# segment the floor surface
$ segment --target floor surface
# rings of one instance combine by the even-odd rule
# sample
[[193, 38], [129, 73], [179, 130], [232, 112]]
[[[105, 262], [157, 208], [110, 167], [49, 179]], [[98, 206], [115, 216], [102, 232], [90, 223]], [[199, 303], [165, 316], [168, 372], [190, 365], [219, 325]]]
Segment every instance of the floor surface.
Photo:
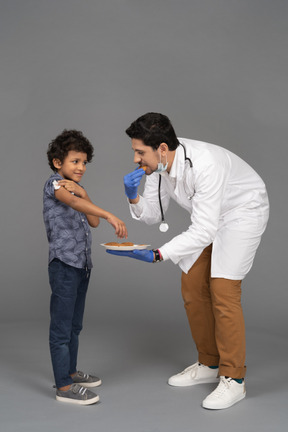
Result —
[[0, 368], [0, 432], [38, 432], [95, 430], [99, 432], [164, 432], [217, 431], [278, 432], [287, 430], [288, 412], [287, 357], [286, 340], [278, 335], [265, 333], [254, 329], [247, 329], [247, 354], [248, 372], [246, 381], [247, 389], [247, 398], [228, 410], [211, 411], [201, 408], [201, 401], [214, 389], [214, 384], [201, 385], [187, 388], [174, 388], [167, 385], [167, 378], [195, 361], [195, 350], [190, 342], [188, 333], [181, 336], [181, 328], [169, 327], [151, 322], [111, 326], [87, 324], [81, 335], [81, 350], [79, 356], [79, 368], [102, 377], [103, 385], [96, 390], [100, 397], [100, 403], [86, 407], [64, 404], [56, 401], [49, 355], [47, 337], [47, 323], [24, 322], [0, 324], [1, 343]]

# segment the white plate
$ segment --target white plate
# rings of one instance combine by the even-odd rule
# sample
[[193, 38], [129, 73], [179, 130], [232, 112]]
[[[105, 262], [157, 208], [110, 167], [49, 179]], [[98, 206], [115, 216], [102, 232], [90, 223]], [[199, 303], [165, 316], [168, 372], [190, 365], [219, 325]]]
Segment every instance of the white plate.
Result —
[[107, 249], [110, 250], [127, 251], [131, 251], [136, 249], [141, 250], [147, 249], [148, 246], [150, 246], [150, 245], [146, 245], [140, 244], [142, 245], [124, 246], [115, 246], [111, 245], [101, 244], [103, 246]]

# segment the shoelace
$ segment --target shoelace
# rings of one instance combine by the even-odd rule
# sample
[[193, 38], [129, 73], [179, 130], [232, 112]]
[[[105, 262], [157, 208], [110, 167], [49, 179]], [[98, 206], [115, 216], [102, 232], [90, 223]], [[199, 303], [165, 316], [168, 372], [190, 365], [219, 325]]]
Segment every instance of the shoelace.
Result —
[[197, 373], [198, 367], [202, 365], [200, 363], [196, 363], [192, 365], [183, 370], [180, 374], [181, 375], [182, 375], [190, 371], [191, 373], [191, 377], [194, 378], [196, 377]]
[[215, 397], [218, 397], [222, 396], [225, 391], [230, 388], [230, 383], [232, 380], [232, 378], [226, 378], [221, 376], [220, 379], [219, 385], [217, 387], [214, 391], [213, 393]]
[[87, 388], [85, 388], [76, 384], [74, 385], [72, 385], [71, 388], [74, 394], [77, 394], [78, 393], [82, 395], [83, 396], [84, 396], [87, 390]]
[[80, 378], [88, 379], [89, 378], [89, 374], [84, 373], [81, 371], [77, 371], [78, 376], [82, 377]]
[[[87, 388], [82, 387], [77, 384], [72, 384], [70, 390], [72, 390], [74, 394], [80, 393], [78, 394], [84, 395], [86, 393], [87, 389]], [[53, 388], [57, 388], [56, 385], [53, 385]]]

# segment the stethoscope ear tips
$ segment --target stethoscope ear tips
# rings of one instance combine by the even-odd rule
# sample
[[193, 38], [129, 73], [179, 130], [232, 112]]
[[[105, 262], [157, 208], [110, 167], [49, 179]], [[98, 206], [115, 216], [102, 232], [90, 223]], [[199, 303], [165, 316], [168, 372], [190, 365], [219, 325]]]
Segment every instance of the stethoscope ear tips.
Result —
[[169, 228], [169, 226], [166, 222], [162, 222], [159, 227], [159, 230], [162, 232], [167, 232]]

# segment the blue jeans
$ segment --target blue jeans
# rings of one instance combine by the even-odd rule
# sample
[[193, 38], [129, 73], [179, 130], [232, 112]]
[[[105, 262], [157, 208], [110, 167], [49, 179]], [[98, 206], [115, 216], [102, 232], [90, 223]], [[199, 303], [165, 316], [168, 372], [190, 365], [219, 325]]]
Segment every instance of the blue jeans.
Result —
[[78, 342], [78, 337], [82, 329], [86, 295], [90, 277], [90, 270], [84, 269], [79, 269], [68, 265], [57, 259], [53, 259], [49, 265], [49, 280], [52, 291], [50, 305], [50, 318], [51, 316], [49, 339], [51, 357], [56, 387], [59, 388], [72, 384], [73, 381], [70, 375], [76, 372], [77, 368]]

